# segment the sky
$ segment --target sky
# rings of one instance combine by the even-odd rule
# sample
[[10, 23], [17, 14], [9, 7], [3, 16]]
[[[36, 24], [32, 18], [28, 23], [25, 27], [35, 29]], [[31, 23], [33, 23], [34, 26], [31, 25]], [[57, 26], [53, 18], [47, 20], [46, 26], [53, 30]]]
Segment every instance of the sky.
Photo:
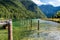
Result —
[[56, 6], [60, 6], [60, 0], [31, 0], [39, 6], [42, 5], [47, 5], [48, 4], [52, 5], [56, 7]]

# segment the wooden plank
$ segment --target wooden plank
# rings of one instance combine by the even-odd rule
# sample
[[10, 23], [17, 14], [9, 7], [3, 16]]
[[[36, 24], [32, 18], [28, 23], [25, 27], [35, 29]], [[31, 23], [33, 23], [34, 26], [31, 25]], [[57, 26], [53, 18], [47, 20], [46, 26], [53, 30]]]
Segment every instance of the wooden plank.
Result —
[[0, 25], [3, 25], [8, 23], [0, 23]]

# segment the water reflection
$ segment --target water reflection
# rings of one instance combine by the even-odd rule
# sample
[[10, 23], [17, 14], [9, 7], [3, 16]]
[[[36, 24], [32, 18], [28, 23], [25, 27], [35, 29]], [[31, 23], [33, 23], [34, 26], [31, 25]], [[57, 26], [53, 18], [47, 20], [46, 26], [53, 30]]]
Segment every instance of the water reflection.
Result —
[[[58, 26], [60, 26], [60, 24], [54, 22], [48, 21], [46, 21], [40, 20], [40, 24], [39, 31], [38, 33], [35, 29], [35, 32], [28, 37], [28, 40], [60, 40], [60, 31], [58, 30]], [[36, 20], [35, 21], [36, 23]]]
[[39, 31], [37, 34], [38, 39], [40, 36]]

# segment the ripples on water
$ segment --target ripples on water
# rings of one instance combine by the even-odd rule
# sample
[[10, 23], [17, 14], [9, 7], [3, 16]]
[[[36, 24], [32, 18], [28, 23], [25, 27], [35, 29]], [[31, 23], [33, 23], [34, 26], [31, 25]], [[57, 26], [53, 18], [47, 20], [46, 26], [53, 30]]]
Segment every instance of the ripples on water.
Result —
[[[40, 32], [35, 31], [33, 34], [28, 37], [28, 40], [60, 40], [60, 32], [57, 27], [60, 26], [60, 24], [59, 24], [55, 22], [49, 21], [45, 21], [40, 19], [35, 20], [37, 19], [33, 20], [36, 22], [39, 20], [40, 20], [40, 31], [39, 29]], [[42, 25], [41, 26], [41, 24], [42, 24]], [[44, 26], [44, 24], [45, 24], [45, 25]]]

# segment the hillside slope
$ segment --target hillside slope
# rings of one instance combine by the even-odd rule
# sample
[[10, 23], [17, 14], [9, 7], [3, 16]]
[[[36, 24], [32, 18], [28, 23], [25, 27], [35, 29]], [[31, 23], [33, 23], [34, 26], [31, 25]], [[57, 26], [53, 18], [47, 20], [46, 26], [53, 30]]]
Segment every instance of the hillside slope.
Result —
[[[10, 19], [11, 17], [12, 19], [21, 19], [22, 18], [22, 19], [25, 19], [25, 18], [28, 19], [28, 18], [46, 18], [46, 16], [41, 12], [40, 9], [37, 7], [37, 5], [32, 2], [32, 1], [28, 1], [29, 0], [23, 1], [24, 0], [20, 1], [20, 0], [0, 0], [0, 18], [6, 18], [6, 19]], [[31, 5], [31, 3], [33, 4]], [[28, 1], [28, 2], [27, 1]], [[30, 2], [30, 3], [29, 2]], [[24, 4], [25, 4], [25, 5]], [[27, 5], [27, 6], [26, 6]]]
[[45, 12], [45, 15], [49, 18], [53, 16], [58, 12], [56, 11], [60, 11], [60, 6], [56, 7], [55, 7], [51, 5], [43, 5], [39, 6], [40, 8], [43, 12], [44, 14]]

